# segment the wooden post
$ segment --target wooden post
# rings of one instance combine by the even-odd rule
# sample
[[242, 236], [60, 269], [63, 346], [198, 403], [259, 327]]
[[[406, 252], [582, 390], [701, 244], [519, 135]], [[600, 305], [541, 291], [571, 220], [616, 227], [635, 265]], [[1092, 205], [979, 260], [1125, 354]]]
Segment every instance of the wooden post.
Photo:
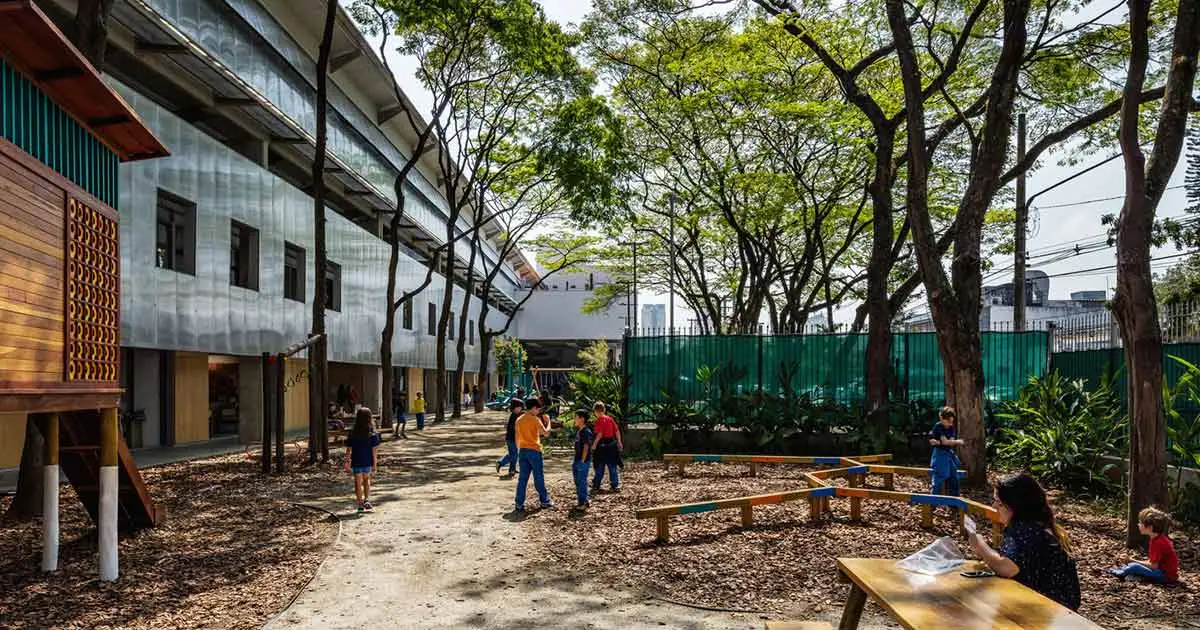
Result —
[[273, 420], [274, 398], [275, 392], [272, 382], [272, 363], [273, 359], [269, 353], [264, 352], [261, 357], [262, 399], [261, 447], [261, 465], [263, 474], [269, 474], [271, 469], [271, 445]]
[[58, 567], [59, 543], [59, 415], [52, 414], [44, 417], [41, 429], [44, 438], [43, 501], [43, 537], [42, 570], [48, 572], [56, 571]]
[[679, 461], [677, 464], [677, 471], [679, 476], [684, 476], [685, 468], [685, 462]]
[[281, 474], [285, 469], [285, 418], [286, 406], [284, 398], [286, 374], [285, 357], [282, 353], [275, 356], [273, 383], [275, 387], [275, 402], [273, 407], [274, 415], [275, 462], [276, 472]]
[[741, 521], [743, 527], [749, 527], [753, 525], [753, 519], [752, 506], [748, 504], [741, 506]]
[[[861, 520], [861, 514], [862, 498], [858, 497], [851, 497], [851, 520], [856, 521]], [[863, 486], [863, 475], [854, 474], [848, 476], [848, 483], [851, 488], [857, 488]]]
[[839, 625], [839, 630], [854, 630], [858, 628], [861, 617], [867, 598], [866, 592], [859, 586], [855, 583], [851, 583], [851, 588], [847, 598], [841, 619]]
[[660, 542], [665, 543], [669, 541], [669, 527], [668, 516], [664, 515], [659, 515], [657, 518], [657, 540]]
[[820, 520], [822, 511], [823, 501], [823, 497], [810, 497], [809, 501], [810, 503], [810, 521], [816, 522]]
[[750, 462], [750, 468], [749, 475], [752, 477], [757, 477], [759, 469], [758, 468], [758, 464], [754, 462]]
[[933, 527], [933, 506], [928, 504], [922, 504], [921, 509], [922, 527], [927, 529]]
[[884, 473], [883, 476], [883, 488], [886, 490], [894, 490], [894, 483], [895, 473]]
[[115, 581], [119, 576], [117, 519], [118, 515], [119, 477], [118, 466], [118, 442], [120, 438], [118, 422], [118, 410], [114, 408], [102, 410], [100, 433], [100, 465], [98, 521], [99, 539], [99, 569], [101, 581]]

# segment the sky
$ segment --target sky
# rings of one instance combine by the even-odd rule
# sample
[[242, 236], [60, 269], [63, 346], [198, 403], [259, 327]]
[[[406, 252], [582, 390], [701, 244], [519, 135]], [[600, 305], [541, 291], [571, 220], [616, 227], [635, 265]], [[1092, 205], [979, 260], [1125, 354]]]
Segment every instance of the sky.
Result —
[[[1043, 194], [1039, 192], [1119, 151], [1115, 144], [1110, 147], [1102, 147], [1075, 166], [1061, 166], [1057, 163], [1068, 154], [1056, 153], [1044, 158], [1042, 166], [1028, 177], [1027, 196], [1032, 199], [1028, 247], [1031, 257], [1028, 268], [1044, 271], [1050, 275], [1050, 299], [1066, 299], [1075, 291], [1112, 289], [1115, 285], [1115, 251], [1111, 248], [1069, 257], [1051, 262], [1050, 257], [1037, 255], [1080, 241], [1093, 240], [1103, 237], [1107, 228], [1100, 223], [1102, 215], [1119, 213], [1124, 187], [1123, 161], [1119, 158]], [[393, 52], [389, 56], [389, 61], [404, 90], [422, 111], [429, 112], [432, 100], [430, 96], [414, 77], [415, 60]], [[562, 24], [580, 24], [591, 9], [591, 0], [540, 0], [548, 17]], [[1182, 186], [1184, 180], [1185, 152], [1158, 209], [1158, 217], [1179, 217], [1184, 215], [1187, 202]], [[1010, 271], [996, 276], [985, 274], [984, 284], [1001, 284], [1013, 281]], [[639, 303], [667, 303], [667, 296], [641, 292]], [[1013, 255], [993, 257], [993, 269], [1012, 267]], [[835, 312], [835, 320], [840, 322], [852, 319], [854, 307], [847, 307]], [[677, 302], [676, 325], [685, 325], [690, 313]], [[1152, 252], [1154, 258], [1179, 254], [1172, 245]], [[1158, 272], [1179, 259], [1156, 261], [1153, 268]], [[1028, 143], [1031, 147], [1039, 138], [1030, 135]], [[1066, 272], [1084, 272], [1067, 276], [1055, 277]], [[377, 45], [378, 39], [369, 37], [373, 46]]]

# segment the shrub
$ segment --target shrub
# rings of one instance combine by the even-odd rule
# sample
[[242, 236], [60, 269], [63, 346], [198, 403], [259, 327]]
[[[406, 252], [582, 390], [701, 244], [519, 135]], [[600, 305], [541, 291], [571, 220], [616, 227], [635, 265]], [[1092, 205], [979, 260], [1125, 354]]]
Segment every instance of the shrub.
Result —
[[1094, 391], [1088, 391], [1083, 379], [1067, 380], [1055, 370], [1044, 377], [1033, 377], [1020, 392], [1018, 399], [1007, 404], [1007, 410], [998, 416], [1008, 424], [999, 430], [996, 453], [1003, 463], [1027, 470], [1045, 483], [1075, 492], [1097, 496], [1114, 493], [1119, 487], [1119, 478], [1110, 474], [1117, 466], [1103, 458], [1122, 453], [1129, 420], [1122, 412], [1110, 379], [1104, 379]]

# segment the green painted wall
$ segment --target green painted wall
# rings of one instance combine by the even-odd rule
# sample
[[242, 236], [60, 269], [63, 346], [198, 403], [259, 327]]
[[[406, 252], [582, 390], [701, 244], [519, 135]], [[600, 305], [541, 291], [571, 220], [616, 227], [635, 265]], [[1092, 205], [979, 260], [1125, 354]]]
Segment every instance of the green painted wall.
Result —
[[116, 208], [119, 158], [113, 152], [51, 100], [37, 87], [0, 58], [0, 135], [112, 207]]

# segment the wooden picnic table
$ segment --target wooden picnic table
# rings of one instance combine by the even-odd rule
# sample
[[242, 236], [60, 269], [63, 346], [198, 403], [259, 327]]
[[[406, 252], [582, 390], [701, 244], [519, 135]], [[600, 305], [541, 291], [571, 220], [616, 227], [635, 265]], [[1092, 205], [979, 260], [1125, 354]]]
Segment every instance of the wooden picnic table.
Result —
[[837, 558], [837, 565], [842, 578], [852, 584], [840, 624], [840, 630], [857, 629], [867, 597], [873, 599], [906, 629], [914, 630], [954, 628], [964, 630], [987, 629], [1020, 630], [1095, 630], [1101, 627], [1058, 603], [1014, 580], [996, 577], [984, 578], [967, 578], [960, 575], [961, 571], [987, 569], [981, 562], [967, 562], [961, 569], [935, 576], [913, 573], [898, 567], [893, 559]]

